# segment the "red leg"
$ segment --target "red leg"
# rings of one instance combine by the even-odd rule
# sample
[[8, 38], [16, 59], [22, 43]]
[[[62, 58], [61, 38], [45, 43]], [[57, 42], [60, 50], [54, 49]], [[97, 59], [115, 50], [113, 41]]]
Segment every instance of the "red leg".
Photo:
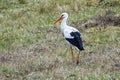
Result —
[[71, 46], [70, 49], [72, 56], [72, 64], [74, 64], [74, 59], [73, 50]]
[[79, 52], [76, 59], [76, 64], [78, 65], [79, 64], [80, 52], [79, 50]]

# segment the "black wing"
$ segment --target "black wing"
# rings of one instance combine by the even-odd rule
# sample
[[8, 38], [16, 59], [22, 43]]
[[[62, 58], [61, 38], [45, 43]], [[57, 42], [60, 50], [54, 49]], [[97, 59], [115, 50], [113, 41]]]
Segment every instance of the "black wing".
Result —
[[64, 38], [73, 45], [75, 46], [80, 50], [84, 50], [81, 37], [79, 36], [81, 36], [79, 32], [72, 32], [69, 34], [75, 38]]

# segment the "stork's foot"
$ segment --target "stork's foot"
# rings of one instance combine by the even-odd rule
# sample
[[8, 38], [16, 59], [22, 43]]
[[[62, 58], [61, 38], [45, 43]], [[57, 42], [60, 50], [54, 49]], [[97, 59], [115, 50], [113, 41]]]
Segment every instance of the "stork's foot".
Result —
[[79, 63], [79, 60], [76, 60], [76, 65], [80, 64]]
[[79, 64], [80, 52], [79, 53], [77, 56], [76, 61], [76, 65], [78, 65]]

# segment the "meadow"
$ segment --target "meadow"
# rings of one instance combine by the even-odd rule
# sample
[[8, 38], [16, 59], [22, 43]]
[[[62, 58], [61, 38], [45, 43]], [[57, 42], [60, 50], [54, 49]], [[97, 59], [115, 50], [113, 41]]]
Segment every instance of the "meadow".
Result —
[[[120, 20], [120, 0], [0, 0], [0, 80], [120, 80]], [[76, 65], [72, 65], [71, 60], [71, 55], [69, 51], [69, 48], [65, 40], [59, 31], [59, 27], [60, 23], [54, 25], [54, 21], [59, 17], [62, 12], [67, 12], [69, 15], [68, 24], [73, 26], [78, 29], [81, 33], [85, 50], [81, 51], [80, 60], [80, 64]], [[89, 20], [97, 20], [95, 25], [81, 26]], [[79, 52], [74, 48], [75, 56]], [[111, 17], [114, 17], [110, 23], [107, 19], [111, 19]]]

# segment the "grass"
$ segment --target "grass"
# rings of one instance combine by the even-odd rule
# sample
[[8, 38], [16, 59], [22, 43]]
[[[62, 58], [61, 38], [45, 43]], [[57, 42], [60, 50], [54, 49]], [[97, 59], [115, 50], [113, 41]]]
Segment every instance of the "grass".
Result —
[[[72, 22], [76, 22], [80, 20], [87, 20], [91, 18], [94, 18], [96, 14], [103, 15], [107, 10], [111, 10], [114, 11], [117, 16], [120, 12], [119, 8], [119, 3], [116, 3], [117, 0], [115, 2], [114, 0], [106, 1], [104, 3], [100, 3], [104, 5], [97, 6], [99, 1], [93, 0], [80, 0], [82, 1], [74, 0], [57, 1], [51, 0], [10, 0], [12, 1], [4, 0], [0, 0], [0, 79], [3, 80], [45, 80], [49, 79], [54, 80], [60, 80], [62, 79], [69, 80], [119, 80], [120, 78], [120, 44], [120, 35], [119, 37], [120, 31], [120, 26], [107, 26], [101, 27], [100, 31], [97, 26], [96, 26], [82, 30], [81, 29], [77, 27], [80, 31], [82, 35], [85, 51], [81, 52], [80, 63], [78, 66], [72, 66], [71, 61], [71, 55], [69, 52], [69, 48], [66, 43], [59, 31], [58, 29], [59, 24], [53, 25], [55, 24], [53, 24], [57, 17], [63, 12], [68, 12], [69, 14], [69, 19], [68, 23], [71, 24]], [[76, 54], [78, 52], [75, 48], [74, 50]], [[111, 3], [117, 4], [112, 6], [109, 5], [113, 4]]]

